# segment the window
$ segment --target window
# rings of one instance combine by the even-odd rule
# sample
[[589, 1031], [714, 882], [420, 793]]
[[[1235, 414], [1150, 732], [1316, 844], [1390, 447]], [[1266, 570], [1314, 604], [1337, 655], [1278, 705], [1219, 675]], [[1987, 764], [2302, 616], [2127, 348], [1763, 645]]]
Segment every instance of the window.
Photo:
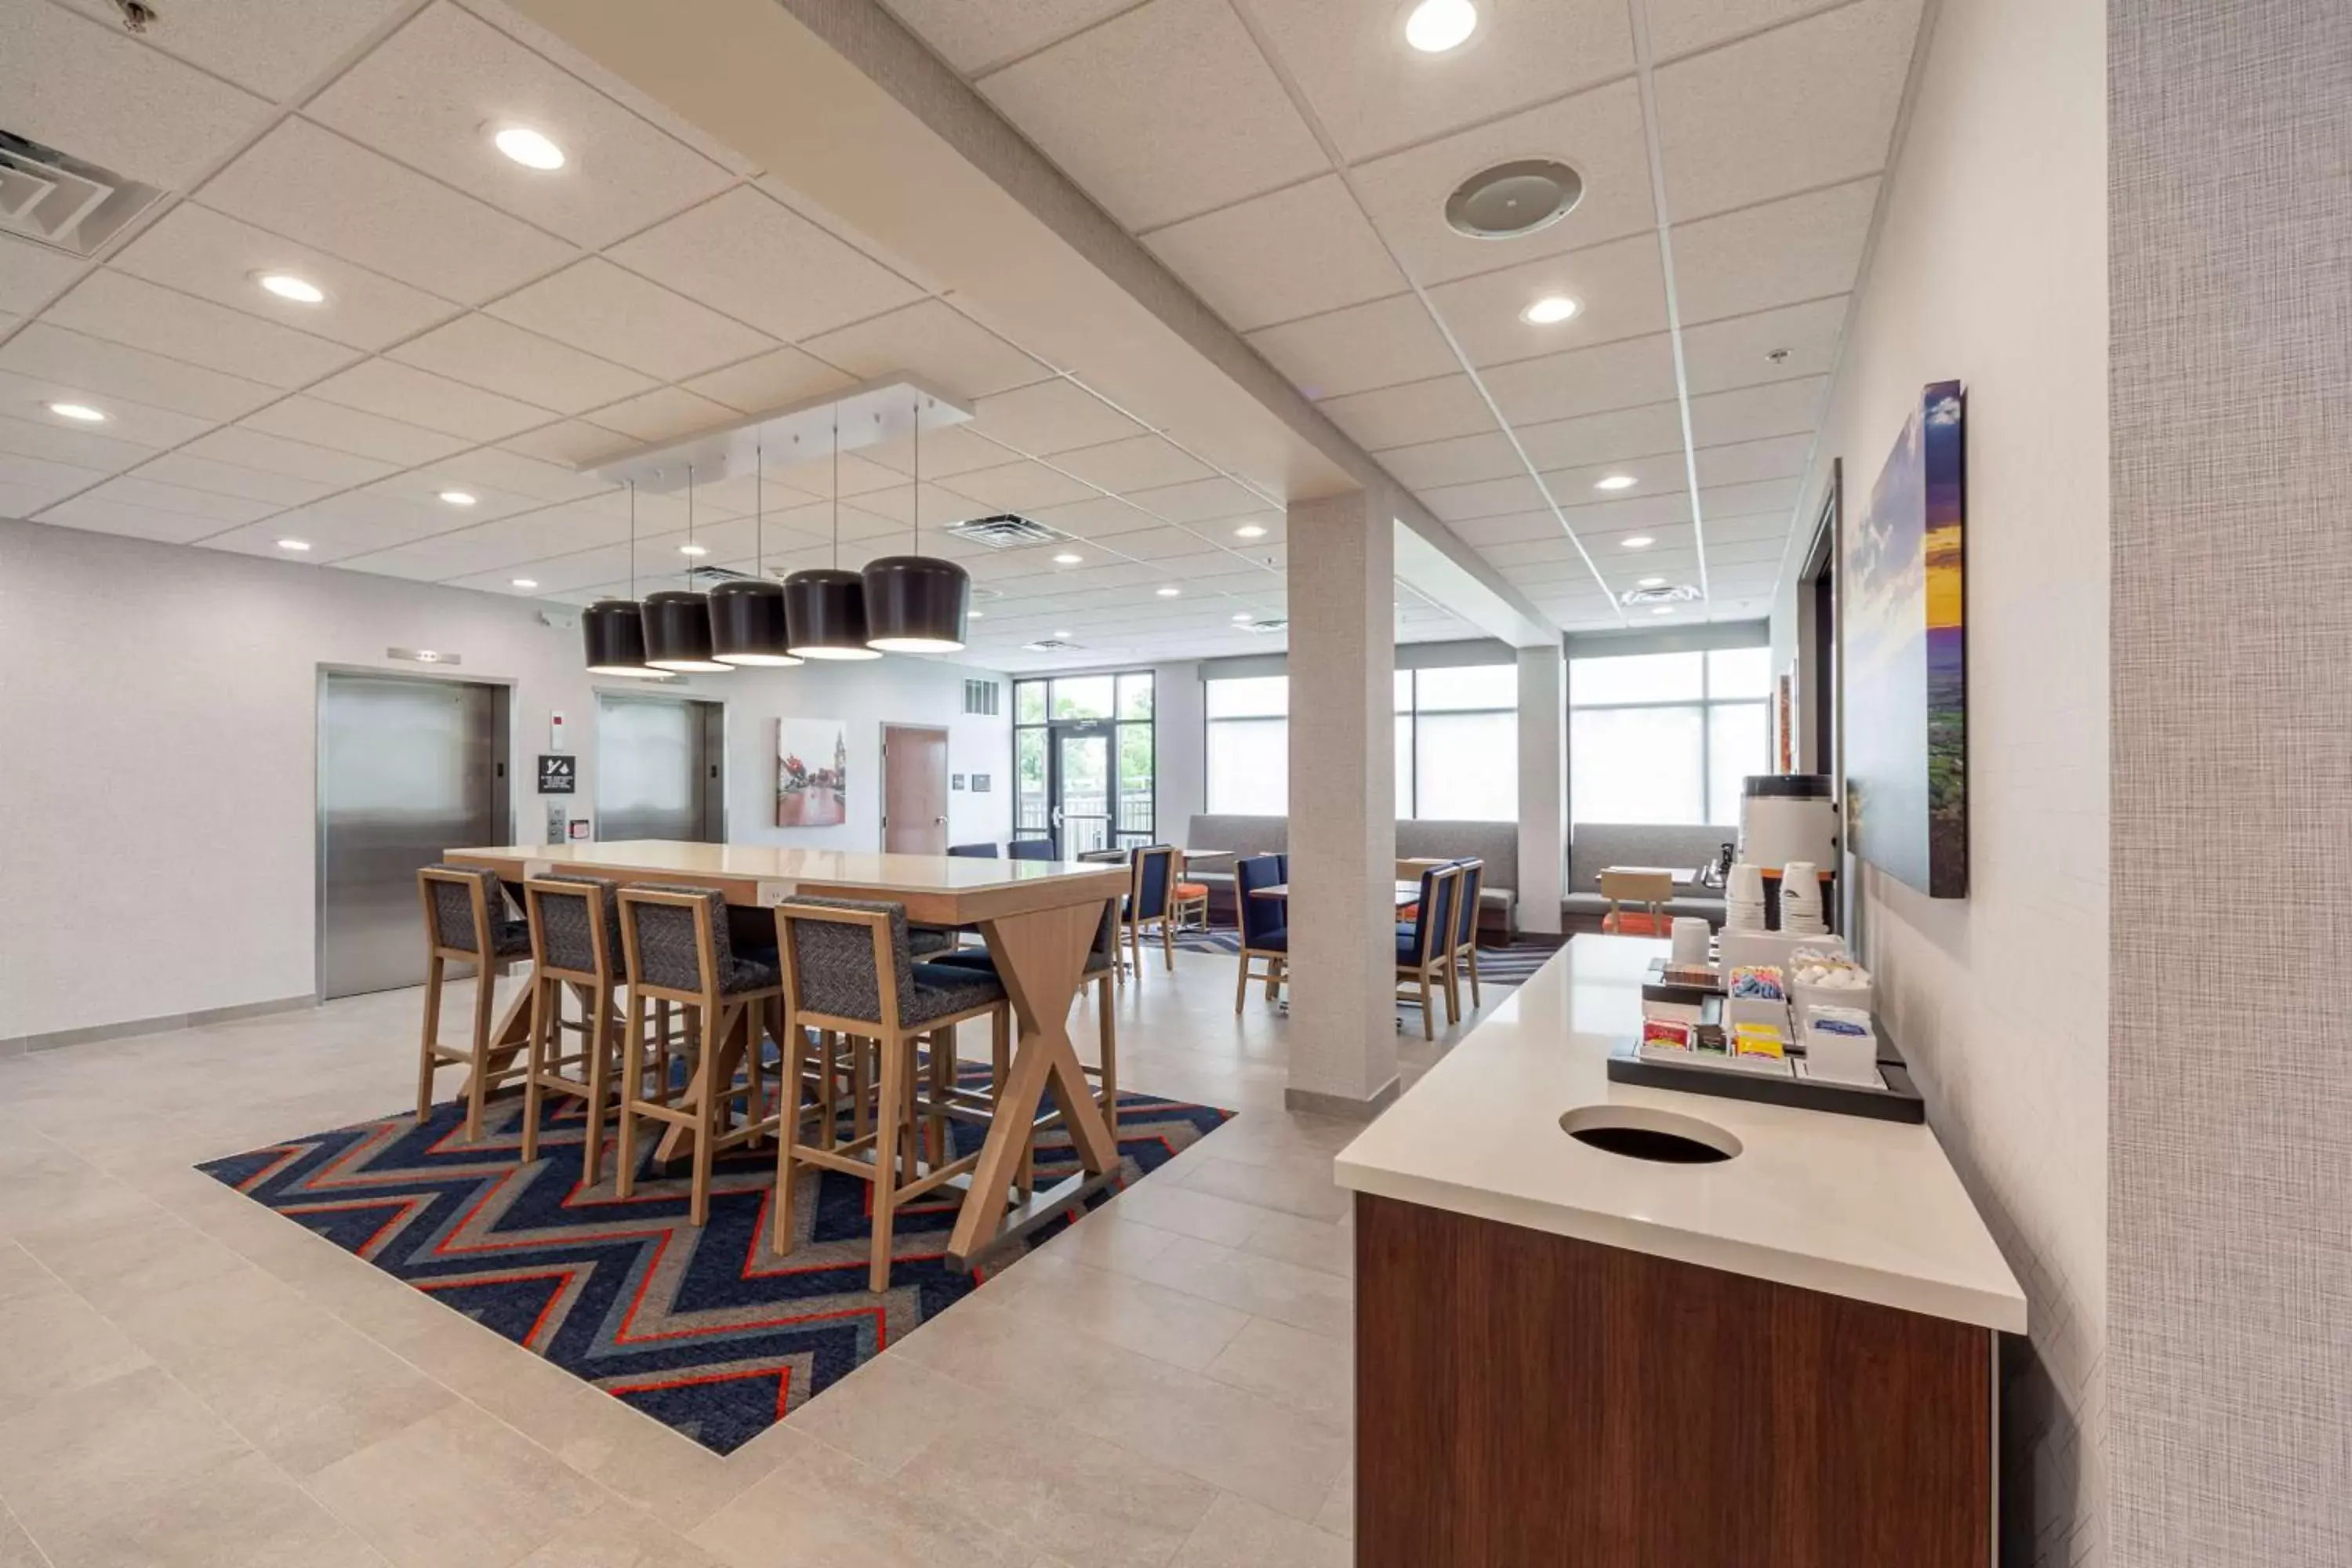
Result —
[[1015, 837], [1051, 837], [1065, 858], [1094, 849], [1150, 843], [1156, 835], [1156, 747], [1152, 672], [1133, 671], [1015, 680], [1013, 692], [1015, 786]]
[[1578, 658], [1570, 660], [1570, 787], [1573, 816], [1578, 822], [1732, 825], [1737, 822], [1743, 779], [1769, 768], [1770, 650], [1759, 647]]
[[[1515, 664], [1395, 671], [1395, 802], [1398, 819], [1513, 820], [1517, 817], [1517, 671]], [[1287, 680], [1278, 676], [1210, 680], [1207, 687], [1207, 805], [1210, 812], [1278, 815], [1287, 813]]]

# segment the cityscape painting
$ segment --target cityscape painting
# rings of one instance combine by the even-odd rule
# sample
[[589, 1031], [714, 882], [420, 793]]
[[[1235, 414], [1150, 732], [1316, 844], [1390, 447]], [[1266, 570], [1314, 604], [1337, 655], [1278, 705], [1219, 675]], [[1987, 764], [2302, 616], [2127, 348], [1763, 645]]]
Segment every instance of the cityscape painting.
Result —
[[846, 726], [843, 721], [785, 718], [778, 721], [777, 826], [805, 827], [839, 826], [845, 821], [847, 784]]
[[1846, 542], [1842, 580], [1846, 775], [1854, 851], [1860, 858], [1935, 898], [1965, 898], [1968, 891], [1967, 724], [1965, 597], [1963, 387], [1957, 380], [1926, 385]]

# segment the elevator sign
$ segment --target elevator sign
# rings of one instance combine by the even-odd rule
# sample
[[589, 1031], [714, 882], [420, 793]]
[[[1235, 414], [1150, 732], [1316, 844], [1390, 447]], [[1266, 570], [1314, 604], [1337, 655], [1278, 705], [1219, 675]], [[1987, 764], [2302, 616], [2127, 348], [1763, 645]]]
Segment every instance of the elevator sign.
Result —
[[576, 791], [576, 760], [573, 755], [562, 753], [541, 753], [538, 758], [538, 792], [542, 795], [570, 795]]

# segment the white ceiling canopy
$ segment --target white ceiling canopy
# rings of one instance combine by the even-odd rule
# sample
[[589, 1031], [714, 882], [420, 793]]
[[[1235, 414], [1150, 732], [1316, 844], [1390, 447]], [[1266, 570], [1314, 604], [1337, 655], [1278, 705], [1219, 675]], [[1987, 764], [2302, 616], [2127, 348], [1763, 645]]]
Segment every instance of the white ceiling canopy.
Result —
[[971, 410], [913, 381], [895, 378], [860, 384], [845, 392], [745, 418], [677, 441], [641, 447], [600, 463], [591, 476], [609, 485], [635, 485], [641, 492], [668, 493], [759, 471], [766, 453], [786, 465], [905, 440], [913, 454], [915, 434], [945, 431], [971, 421]]

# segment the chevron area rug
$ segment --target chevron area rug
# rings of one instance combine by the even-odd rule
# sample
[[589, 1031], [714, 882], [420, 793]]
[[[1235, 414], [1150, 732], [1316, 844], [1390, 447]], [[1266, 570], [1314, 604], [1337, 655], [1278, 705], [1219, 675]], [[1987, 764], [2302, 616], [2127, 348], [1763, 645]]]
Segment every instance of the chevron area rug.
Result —
[[[580, 1185], [582, 1121], [576, 1100], [549, 1104], [537, 1162], [520, 1162], [520, 1099], [496, 1101], [481, 1144], [462, 1142], [463, 1105], [439, 1105], [422, 1125], [406, 1113], [313, 1134], [203, 1163], [198, 1169], [717, 1452], [728, 1454], [982, 1283], [985, 1276], [950, 1269], [943, 1256], [956, 1194], [898, 1211], [891, 1289], [877, 1297], [867, 1290], [869, 1184], [839, 1173], [807, 1173], [797, 1206], [807, 1228], [793, 1253], [778, 1258], [768, 1248], [774, 1173], [773, 1147], [720, 1156], [708, 1226], [689, 1226], [684, 1166], [671, 1178], [647, 1163], [629, 1202], [615, 1199], [610, 1173], [595, 1189]], [[1233, 1112], [1135, 1094], [1120, 1095], [1121, 1186], [1136, 1181], [1222, 1124]], [[1078, 1169], [1066, 1135], [1041, 1135], [1034, 1164], [1042, 1185]], [[959, 1153], [976, 1148], [984, 1130], [955, 1124]], [[1035, 1246], [1076, 1217], [1077, 1208], [1027, 1238]]]

